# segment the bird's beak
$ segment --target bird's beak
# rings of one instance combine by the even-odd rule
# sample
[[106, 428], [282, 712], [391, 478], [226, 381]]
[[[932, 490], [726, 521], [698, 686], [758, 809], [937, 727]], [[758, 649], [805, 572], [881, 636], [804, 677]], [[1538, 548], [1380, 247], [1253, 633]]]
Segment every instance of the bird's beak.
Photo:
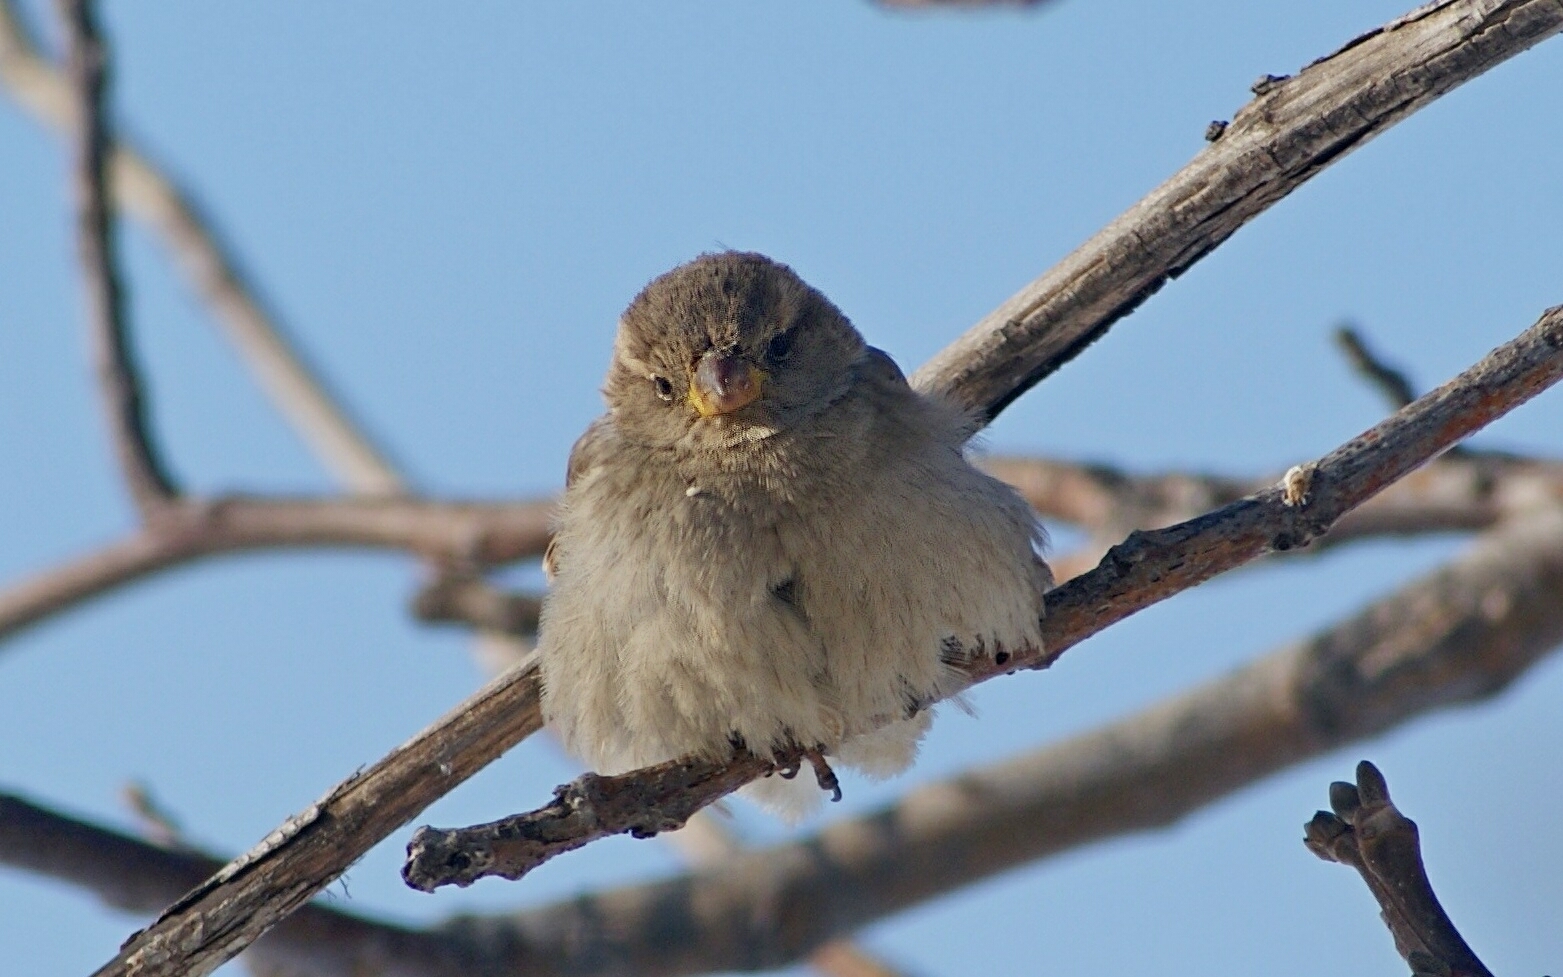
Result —
[[701, 416], [708, 418], [732, 413], [750, 404], [759, 397], [766, 374], [742, 357], [713, 350], [704, 355], [698, 363], [689, 387], [688, 400]]

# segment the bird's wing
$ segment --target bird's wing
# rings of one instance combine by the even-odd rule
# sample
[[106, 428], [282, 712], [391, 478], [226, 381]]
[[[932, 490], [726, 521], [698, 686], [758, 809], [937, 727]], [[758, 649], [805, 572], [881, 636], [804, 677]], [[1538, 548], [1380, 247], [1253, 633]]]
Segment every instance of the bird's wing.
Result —
[[907, 381], [905, 375], [889, 354], [875, 347], [869, 346], [860, 362], [861, 375], [868, 379], [907, 387]]
[[[611, 431], [611, 419], [605, 415], [593, 421], [573, 445], [567, 463], [565, 483], [566, 497], [574, 485], [589, 474], [600, 462], [603, 453], [602, 448]], [[547, 581], [552, 582], [558, 571], [556, 546], [557, 536], [550, 540], [543, 556], [542, 565]]]

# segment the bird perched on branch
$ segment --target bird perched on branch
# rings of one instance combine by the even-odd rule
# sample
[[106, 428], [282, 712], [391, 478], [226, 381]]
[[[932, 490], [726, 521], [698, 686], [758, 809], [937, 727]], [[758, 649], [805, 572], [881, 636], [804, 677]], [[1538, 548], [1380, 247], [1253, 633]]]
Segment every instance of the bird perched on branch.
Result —
[[[1052, 578], [1037, 552], [1044, 539], [1029, 507], [1013, 490], [970, 465], [962, 452], [977, 425], [957, 407], [914, 390], [888, 355], [867, 345], [840, 310], [787, 267], [761, 255], [729, 252], [703, 256], [654, 280], [634, 299], [621, 320], [604, 389], [609, 413], [594, 421], [572, 450], [557, 534], [544, 563], [554, 581], [542, 612], [540, 650], [544, 716], [571, 752], [604, 773], [616, 773], [690, 754], [721, 760], [738, 745], [766, 757], [800, 746], [815, 763], [821, 787], [835, 782], [826, 757], [874, 776], [889, 776], [912, 763], [933, 703], [961, 691], [963, 661], [1040, 645], [1042, 597]], [[745, 790], [790, 820], [815, 807], [823, 793], [811, 783], [768, 777]]]

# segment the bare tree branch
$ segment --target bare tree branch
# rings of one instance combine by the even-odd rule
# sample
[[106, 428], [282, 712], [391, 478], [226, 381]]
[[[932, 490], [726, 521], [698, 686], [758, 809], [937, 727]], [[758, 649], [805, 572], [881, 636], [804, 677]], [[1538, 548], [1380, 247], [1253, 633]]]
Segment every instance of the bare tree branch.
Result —
[[111, 145], [104, 103], [108, 84], [108, 53], [97, 28], [95, 8], [91, 0], [58, 0], [56, 5], [66, 34], [73, 151], [73, 182], [76, 201], [78, 246], [82, 265], [95, 370], [111, 438], [127, 487], [144, 521], [152, 520], [178, 493], [152, 447], [140, 381], [130, 349], [124, 298], [116, 256], [114, 221], [105, 183], [106, 155]]
[[[379, 954], [385, 939], [372, 924], [335, 937], [327, 946], [349, 965], [302, 970], [321, 977], [446, 977], [443, 960], [455, 958], [472, 977], [582, 975], [629, 972], [664, 975], [775, 967], [795, 960], [828, 939], [1017, 865], [1122, 834], [1165, 826], [1273, 772], [1394, 728], [1433, 710], [1485, 700], [1503, 690], [1563, 643], [1563, 506], [1544, 505], [1485, 535], [1462, 557], [1305, 641], [1284, 647], [1212, 682], [1079, 737], [914, 790], [890, 807], [771, 849], [726, 853], [716, 865], [676, 879], [614, 890], [517, 913], [452, 920], [394, 959]], [[112, 902], [120, 888], [138, 886], [141, 900], [113, 902], [133, 911], [152, 911], [187, 889], [204, 869], [171, 870], [187, 857], [132, 841], [132, 851], [93, 842], [78, 861], [61, 864], [77, 846], [34, 833], [17, 834], [16, 814], [0, 799], [0, 860], [87, 886]], [[257, 945], [306, 961], [314, 944], [289, 927], [312, 908], [290, 918]]]
[[[1563, 376], [1563, 305], [1547, 311], [1536, 324], [1465, 372], [1308, 467], [1300, 493], [1274, 487], [1176, 527], [1136, 533], [1110, 551], [1098, 567], [1050, 592], [1043, 627], [1045, 648], [1003, 651], [964, 666], [974, 683], [1019, 668], [1045, 668], [1072, 645], [1132, 613], [1273, 550], [1292, 550], [1323, 534], [1335, 520], [1391, 482]], [[412, 838], [403, 875], [408, 884], [427, 891], [445, 884], [465, 885], [488, 875], [516, 879], [553, 857], [612, 834], [651, 835], [678, 827], [694, 812], [755, 779], [801, 761], [806, 752], [800, 747], [772, 761], [746, 752], [725, 763], [689, 757], [613, 777], [589, 773], [557, 790], [554, 801], [545, 807], [488, 824], [453, 830], [419, 829]]]
[[1413, 977], [1493, 977], [1464, 940], [1440, 904], [1424, 869], [1417, 825], [1393, 806], [1383, 774], [1367, 760], [1357, 764], [1357, 784], [1337, 782], [1330, 787], [1330, 800], [1334, 813], [1319, 811], [1305, 827], [1305, 845], [1320, 858], [1349, 865], [1359, 872], [1381, 907], [1381, 915], [1399, 951], [1413, 969]]
[[484, 630], [529, 640], [536, 635], [541, 611], [541, 598], [531, 595], [507, 592], [494, 586], [477, 574], [460, 572], [440, 572], [417, 592], [411, 604], [412, 613], [420, 620], [432, 623], [464, 623]]
[[1073, 358], [1168, 281], [1183, 272], [1253, 218], [1333, 162], [1439, 96], [1563, 29], [1563, 5], [1554, 0], [1437, 0], [1358, 38], [1289, 79], [1270, 78], [1217, 138], [1178, 173], [1039, 278], [996, 309], [917, 372], [912, 380], [922, 389], [937, 389], [990, 419], [1036, 383]]
[[[218, 319], [262, 386], [322, 460], [357, 492], [374, 495], [399, 493], [405, 485], [391, 463], [337, 401], [301, 355], [287, 331], [265, 307], [229, 249], [212, 230], [192, 196], [122, 138], [108, 149], [107, 168], [110, 185], [121, 206], [159, 230], [188, 278], [218, 314]], [[18, 15], [12, 0], [0, 0], [0, 76], [16, 100], [45, 124], [59, 130], [68, 130], [71, 116], [69, 90], [63, 73], [45, 57]]]
[[169, 907], [156, 923], [132, 937], [99, 973], [143, 976], [207, 974], [242, 950], [325, 887], [376, 843], [541, 726], [536, 668], [508, 670], [381, 761], [336, 786], [316, 803], [288, 820], [253, 849], [232, 862]]
[[1384, 395], [1391, 409], [1398, 409], [1413, 401], [1416, 396], [1415, 390], [1408, 376], [1402, 371], [1389, 365], [1369, 349], [1360, 333], [1351, 324], [1342, 324], [1336, 328], [1334, 335], [1337, 344], [1353, 368]]
[[444, 562], [487, 567], [542, 553], [548, 542], [553, 505], [551, 501], [479, 502], [440, 502], [408, 498], [265, 498], [231, 496], [180, 501], [166, 506], [155, 523], [114, 544], [37, 575], [0, 592], [0, 639], [51, 615], [124, 583], [200, 558], [217, 554], [262, 549], [350, 546], [403, 550]]
[[[44, 619], [115, 588], [185, 563], [213, 555], [262, 549], [350, 546], [402, 550], [445, 564], [492, 566], [539, 555], [547, 544], [553, 501], [467, 502], [417, 499], [264, 498], [234, 496], [211, 499], [183, 499], [163, 512], [159, 524], [0, 591], [0, 641]], [[990, 458], [983, 466], [1018, 489], [1044, 515], [1091, 529], [1094, 542], [1084, 550], [1055, 560], [1055, 574], [1065, 580], [1093, 567], [1113, 541], [1133, 530], [1165, 527], [1261, 490], [1276, 480], [1182, 473], [1134, 476], [1107, 466], [1038, 459]], [[1548, 499], [1563, 499], [1563, 463], [1466, 452], [1418, 470], [1341, 519], [1307, 549], [1311, 552], [1365, 537], [1483, 529], [1518, 510]], [[452, 614], [446, 616], [477, 625], [502, 622], [485, 614]]]
[[[1064, 581], [1095, 566], [1113, 543], [1134, 530], [1159, 528], [1191, 518], [1276, 484], [1280, 477], [1249, 478], [1180, 472], [1135, 476], [1108, 465], [1013, 457], [983, 458], [982, 467], [1019, 490], [1041, 515], [1088, 529], [1092, 539], [1079, 550], [1050, 559], [1056, 578]], [[1305, 548], [1288, 552], [1316, 554], [1340, 545], [1368, 538], [1486, 529], [1509, 516], [1550, 500], [1563, 502], [1563, 462], [1528, 459], [1499, 453], [1452, 449], [1434, 462], [1412, 473], [1347, 514]]]
[[[0, 862], [86, 888], [110, 906], [138, 914], [154, 913], [220, 869], [223, 862], [196, 851], [156, 845], [50, 811], [19, 797], [0, 792]], [[434, 931], [422, 932], [340, 911], [316, 902], [303, 907], [248, 950], [249, 961], [299, 977], [469, 977], [476, 972], [461, 942]]]

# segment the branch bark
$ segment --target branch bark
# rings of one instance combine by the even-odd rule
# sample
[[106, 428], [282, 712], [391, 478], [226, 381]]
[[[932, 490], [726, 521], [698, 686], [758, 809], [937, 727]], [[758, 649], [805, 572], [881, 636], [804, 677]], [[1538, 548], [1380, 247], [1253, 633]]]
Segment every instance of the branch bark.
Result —
[[1381, 916], [1392, 935], [1397, 949], [1413, 969], [1413, 977], [1494, 977], [1464, 940], [1440, 904], [1424, 869], [1417, 825], [1398, 810], [1390, 798], [1384, 776], [1373, 764], [1363, 760], [1356, 769], [1357, 783], [1336, 782], [1330, 786], [1332, 812], [1319, 811], [1305, 827], [1305, 845], [1321, 859], [1347, 864], [1357, 870], [1381, 907]]
[[[1091, 540], [1076, 551], [1050, 559], [1057, 580], [1067, 580], [1094, 567], [1112, 544], [1134, 530], [1161, 528], [1228, 504], [1276, 483], [1282, 476], [1251, 478], [1180, 472], [1136, 476], [1111, 466], [1014, 457], [995, 457], [982, 460], [984, 469], [1015, 487], [1041, 515], [1087, 529]], [[1488, 529], [1511, 515], [1550, 501], [1563, 502], [1563, 462], [1452, 448], [1436, 461], [1412, 473], [1342, 517], [1323, 535], [1298, 552], [1314, 554], [1361, 539]]]
[[[0, 793], [0, 862], [85, 888], [113, 907], [137, 914], [154, 913], [223, 867], [222, 862], [202, 853], [160, 846], [54, 812], [14, 795]], [[250, 960], [276, 972], [301, 977], [466, 977], [475, 974], [473, 957], [464, 944], [437, 932], [414, 930], [311, 903], [282, 922], [247, 952]]]
[[1442, 94], [1563, 29], [1563, 5], [1556, 0], [1438, 0], [1357, 38], [1288, 79], [1269, 78], [1213, 143], [1176, 174], [1058, 264], [1005, 302], [914, 374], [914, 385], [944, 392], [963, 405], [990, 418], [1102, 336], [1116, 322], [1259, 214], [1324, 168]]
[[117, 586], [193, 560], [219, 554], [264, 549], [351, 546], [399, 550], [418, 554], [440, 563], [484, 567], [542, 554], [550, 536], [551, 500], [503, 502], [442, 502], [402, 497], [376, 498], [267, 498], [229, 496], [212, 499], [183, 499], [166, 505], [156, 521], [119, 542], [32, 577], [0, 593], [0, 639]]
[[[1075, 643], [1142, 609], [1271, 551], [1296, 549], [1324, 533], [1341, 516], [1389, 484], [1563, 376], [1563, 305], [1545, 312], [1535, 325], [1460, 375], [1313, 464], [1302, 466], [1298, 483], [1276, 486], [1178, 526], [1135, 534], [1108, 552], [1101, 565], [1050, 592], [1043, 627], [1045, 649], [1016, 650], [964, 666], [974, 683], [1020, 668], [1045, 668]], [[694, 812], [775, 769], [773, 762], [746, 752], [725, 763], [685, 758], [617, 776], [587, 775], [559, 789], [550, 805], [488, 824], [453, 830], [420, 829], [413, 837], [402, 875], [409, 885], [426, 890], [495, 875], [515, 880], [555, 856], [616, 833], [646, 836], [678, 827]], [[800, 749], [776, 759], [781, 766], [796, 765], [804, 755]]]
[[108, 56], [98, 26], [93, 0], [58, 0], [57, 6], [66, 37], [77, 233], [95, 370], [110, 438], [129, 492], [144, 521], [151, 521], [178, 493], [154, 449], [146, 421], [144, 395], [129, 343], [124, 296], [116, 256], [113, 212], [109, 202], [105, 176], [106, 160], [111, 144], [105, 110], [108, 81]]

